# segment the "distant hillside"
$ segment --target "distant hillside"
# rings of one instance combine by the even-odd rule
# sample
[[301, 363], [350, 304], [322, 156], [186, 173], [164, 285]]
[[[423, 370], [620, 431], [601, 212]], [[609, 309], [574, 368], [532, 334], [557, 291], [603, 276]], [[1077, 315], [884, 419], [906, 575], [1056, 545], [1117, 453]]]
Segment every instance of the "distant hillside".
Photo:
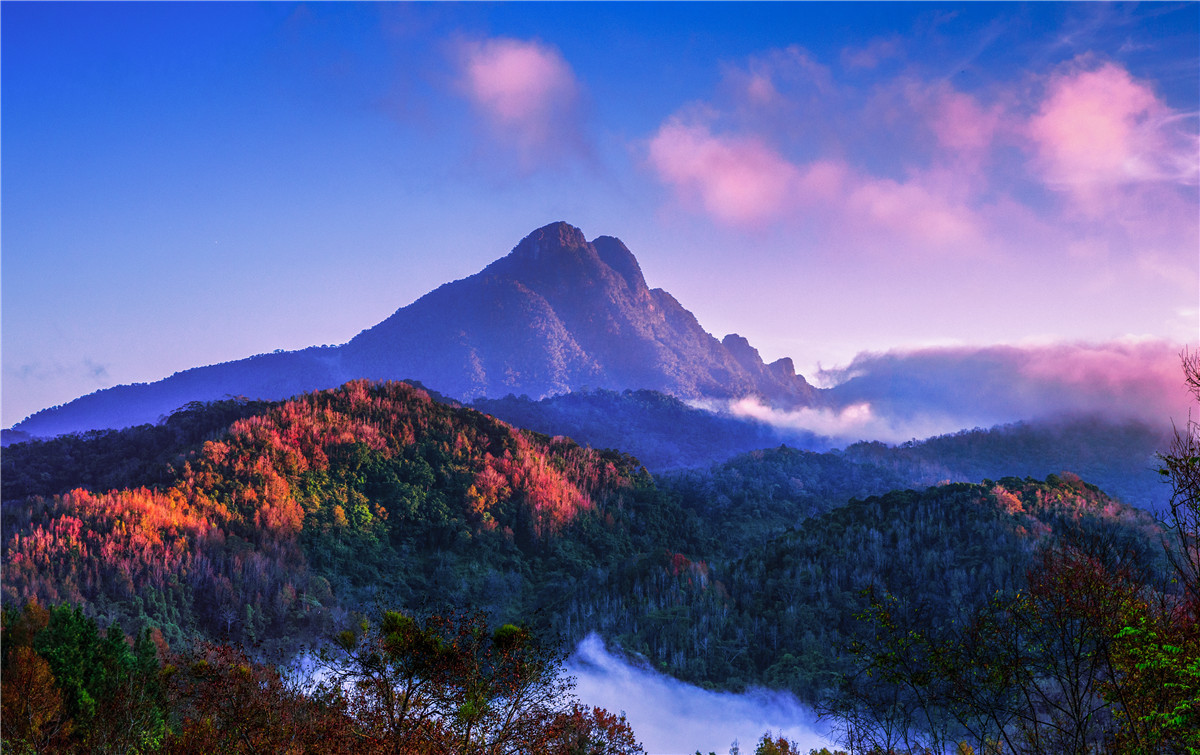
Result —
[[515, 394], [541, 398], [584, 388], [651, 389], [686, 398], [757, 395], [782, 406], [810, 405], [818, 394], [795, 370], [789, 358], [766, 365], [752, 346], [737, 334], [718, 341], [668, 292], [647, 287], [637, 260], [619, 239], [603, 235], [588, 243], [579, 229], [559, 221], [532, 232], [508, 254], [474, 275], [439, 287], [343, 345], [259, 355], [241, 360], [187, 370], [156, 382], [110, 388], [37, 413], [14, 426], [14, 430], [41, 437], [101, 428], [117, 428], [152, 422], [189, 403], [241, 396], [274, 401], [312, 390], [331, 388], [351, 379], [416, 380], [445, 395], [462, 400]]
[[98, 491], [170, 485], [190, 453], [198, 452], [204, 442], [222, 437], [235, 421], [269, 410], [270, 402], [230, 400], [205, 403], [196, 402], [174, 413], [159, 424], [146, 424], [120, 430], [97, 430], [79, 434], [68, 434], [45, 440], [20, 439], [7, 446], [0, 458], [0, 486], [3, 501], [12, 501], [33, 496], [49, 497], [67, 493], [76, 488]]
[[[1123, 501], [1149, 511], [1161, 511], [1170, 494], [1157, 471], [1156, 453], [1167, 447], [1170, 439], [1169, 428], [1132, 420], [1113, 420], [1098, 416], [1076, 416], [1023, 422], [986, 429], [975, 429], [892, 446], [878, 442], [861, 442], [823, 456], [819, 463], [835, 466], [843, 486], [820, 504], [824, 507], [840, 504], [851, 497], [880, 494], [896, 488], [922, 488], [944, 482], [976, 482], [1010, 476], [1039, 478], [1070, 471]], [[789, 477], [807, 477], [787, 470], [793, 465], [810, 472], [817, 456], [796, 451], [828, 451], [831, 442], [814, 434], [785, 430], [739, 417], [717, 414], [688, 406], [675, 398], [650, 391], [622, 392], [600, 390], [563, 395], [539, 401], [514, 397], [478, 400], [472, 405], [515, 425], [552, 435], [563, 435], [595, 448], [618, 448], [639, 458], [653, 473], [673, 472], [667, 479], [684, 481], [690, 489], [710, 491], [742, 483], [765, 495], [753, 505], [764, 505], [771, 495], [786, 499], [792, 493]], [[811, 501], [817, 491], [809, 486], [800, 491]], [[747, 491], [724, 492], [719, 494], [745, 498]], [[803, 508], [806, 515], [824, 509]], [[762, 479], [776, 480], [765, 488]], [[788, 449], [769, 450], [784, 444]]]
[[811, 433], [782, 431], [754, 420], [718, 414], [689, 406], [677, 398], [655, 391], [644, 390], [620, 392], [599, 389], [574, 392], [537, 401], [524, 397], [509, 396], [499, 399], [479, 399], [471, 403], [473, 407], [520, 427], [552, 435], [563, 435], [594, 448], [617, 448], [634, 456], [654, 473], [680, 468], [705, 467], [741, 453], [786, 443], [807, 448], [828, 448], [828, 441]]
[[846, 460], [883, 467], [905, 480], [906, 486], [918, 487], [944, 482], [976, 482], [1010, 476], [1042, 478], [1050, 474], [1072, 472], [1126, 503], [1151, 511], [1163, 511], [1171, 492], [1157, 471], [1159, 464], [1156, 454], [1168, 447], [1171, 438], [1169, 426], [1157, 426], [1134, 420], [1113, 421], [1099, 416], [1075, 417], [1016, 423], [985, 430], [975, 429], [890, 447], [880, 443], [857, 443], [844, 450]]
[[[803, 520], [780, 536], [756, 537], [744, 528], [753, 515], [745, 509], [739, 526], [737, 503], [720, 498], [687, 499], [687, 507], [717, 535], [714, 556], [704, 560], [668, 552], [650, 556], [619, 585], [577, 592], [568, 622], [593, 621], [602, 633], [676, 678], [737, 689], [755, 685], [788, 690], [811, 702], [827, 695], [841, 674], [850, 670], [847, 648], [872, 628], [855, 618], [868, 606], [867, 588], [893, 596], [936, 627], [959, 620], [994, 595], [1022, 589], [1039, 549], [1071, 539], [1098, 539], [1122, 550], [1129, 562], [1153, 574], [1166, 575], [1159, 527], [1148, 514], [1126, 507], [1075, 477], [1052, 477], [1043, 482], [1006, 478], [988, 485], [957, 484], [893, 492], [851, 502]], [[602, 610], [620, 601], [621, 611]]]
[[845, 505], [853, 499], [884, 494], [893, 490], [928, 486], [911, 482], [896, 471], [877, 465], [849, 460], [839, 453], [818, 453], [782, 446], [749, 452], [710, 467], [675, 471], [659, 476], [657, 484], [692, 505], [702, 506], [703, 518], [713, 530], [721, 532], [724, 553], [733, 557], [808, 520]]

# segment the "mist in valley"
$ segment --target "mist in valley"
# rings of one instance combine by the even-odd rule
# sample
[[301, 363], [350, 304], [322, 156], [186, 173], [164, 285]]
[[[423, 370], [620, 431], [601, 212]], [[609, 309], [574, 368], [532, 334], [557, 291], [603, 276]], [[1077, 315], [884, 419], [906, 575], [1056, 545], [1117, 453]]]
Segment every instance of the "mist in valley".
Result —
[[576, 679], [575, 693], [582, 703], [623, 713], [647, 752], [653, 755], [689, 754], [696, 752], [725, 754], [736, 741], [742, 752], [752, 752], [755, 744], [765, 732], [784, 736], [800, 745], [800, 752], [831, 745], [822, 733], [813, 711], [790, 694], [758, 689], [742, 694], [712, 691], [681, 682], [644, 666], [633, 664], [609, 651], [599, 636], [592, 634], [581, 641], [567, 661], [565, 670]]

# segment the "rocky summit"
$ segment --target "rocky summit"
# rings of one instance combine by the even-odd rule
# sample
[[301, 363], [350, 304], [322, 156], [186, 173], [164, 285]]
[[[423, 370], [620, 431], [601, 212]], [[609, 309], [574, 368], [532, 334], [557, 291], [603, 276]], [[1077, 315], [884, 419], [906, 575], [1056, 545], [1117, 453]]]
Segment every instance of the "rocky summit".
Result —
[[507, 254], [474, 275], [437, 288], [341, 346], [268, 354], [181, 372], [154, 383], [110, 388], [31, 416], [14, 428], [34, 436], [152, 422], [186, 403], [236, 396], [277, 400], [313, 389], [330, 388], [352, 379], [415, 380], [447, 396], [463, 400], [512, 394], [539, 398], [585, 388], [653, 389], [684, 398], [733, 398], [754, 394], [781, 406], [811, 405], [817, 393], [794, 369], [789, 358], [765, 365], [755, 348], [736, 333], [719, 340], [703, 329], [695, 317], [665, 290], [648, 288], [635, 255], [617, 238], [602, 235], [589, 242], [580, 229], [560, 221], [531, 232]]
[[734, 397], [753, 393], [792, 404], [811, 402], [812, 388], [799, 376], [770, 370], [745, 340], [733, 335], [740, 346], [730, 347], [705, 331], [693, 315], [665, 290], [648, 288], [636, 258], [618, 238], [602, 236], [589, 243], [579, 229], [559, 221], [528, 234], [510, 253], [473, 276], [441, 287], [358, 336], [344, 347], [345, 362], [363, 376], [378, 378], [410, 375], [445, 393], [462, 398], [527, 394], [536, 398], [584, 388], [652, 388], [681, 397]]

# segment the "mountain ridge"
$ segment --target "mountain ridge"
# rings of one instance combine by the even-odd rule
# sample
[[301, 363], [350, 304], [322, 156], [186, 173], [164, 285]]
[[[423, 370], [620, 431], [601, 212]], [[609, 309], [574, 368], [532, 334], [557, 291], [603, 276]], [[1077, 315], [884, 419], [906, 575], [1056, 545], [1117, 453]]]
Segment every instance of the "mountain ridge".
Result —
[[767, 365], [745, 338], [732, 333], [720, 341], [703, 329], [696, 317], [666, 290], [648, 287], [636, 257], [617, 237], [602, 235], [590, 242], [578, 228], [560, 220], [534, 230], [505, 255], [471, 276], [441, 285], [341, 345], [278, 352], [188, 369], [151, 383], [115, 386], [36, 413], [11, 428], [35, 437], [156, 422], [185, 404], [234, 396], [273, 400], [340, 385], [351, 379], [414, 380], [457, 400], [524, 394], [540, 398], [586, 388], [656, 390], [683, 398], [736, 398], [754, 394], [782, 406], [811, 406], [819, 395], [786, 358]]

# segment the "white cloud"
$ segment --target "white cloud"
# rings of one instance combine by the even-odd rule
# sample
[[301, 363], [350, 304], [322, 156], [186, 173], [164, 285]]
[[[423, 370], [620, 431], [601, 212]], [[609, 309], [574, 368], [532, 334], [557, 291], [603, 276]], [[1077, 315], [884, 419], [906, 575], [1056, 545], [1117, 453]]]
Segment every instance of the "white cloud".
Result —
[[612, 712], [624, 712], [638, 739], [650, 755], [690, 754], [696, 751], [725, 753], [737, 741], [742, 752], [752, 752], [755, 744], [764, 733], [780, 734], [799, 743], [801, 752], [831, 745], [814, 727], [815, 714], [789, 694], [762, 690], [739, 694], [714, 692], [683, 683], [649, 669], [631, 665], [609, 652], [600, 638], [593, 634], [581, 642], [567, 662], [565, 670], [576, 678], [575, 694], [585, 704], [603, 707]]

